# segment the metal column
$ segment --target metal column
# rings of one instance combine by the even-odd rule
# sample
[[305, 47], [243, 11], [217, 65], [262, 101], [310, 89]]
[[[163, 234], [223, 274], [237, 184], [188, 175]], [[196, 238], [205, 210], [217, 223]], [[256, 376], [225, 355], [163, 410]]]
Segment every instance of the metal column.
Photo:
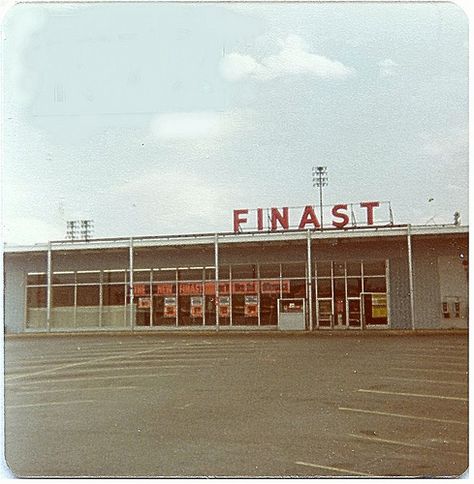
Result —
[[129, 243], [129, 307], [129, 316], [131, 328], [132, 331], [134, 329], [133, 320], [133, 306], [134, 302], [133, 279], [134, 261], [133, 246], [133, 239], [131, 236]]
[[407, 230], [408, 257], [409, 277], [410, 304], [411, 312], [411, 329], [415, 331], [415, 316], [414, 293], [413, 268], [412, 252], [411, 235], [411, 225], [408, 223]]
[[52, 294], [52, 246], [51, 242], [48, 242], [47, 261], [47, 331], [50, 331], [51, 310]]
[[313, 325], [312, 302], [312, 267], [311, 258], [312, 260], [311, 253], [311, 233], [308, 228], [307, 235], [307, 260], [308, 282], [308, 301], [309, 323], [309, 328], [311, 332], [313, 329]]
[[215, 298], [216, 305], [215, 303], [216, 319], [216, 331], [220, 330], [219, 329], [219, 309], [220, 311], [219, 304], [219, 268], [218, 245], [218, 235], [216, 232], [214, 243], [214, 255], [215, 261], [214, 259], [215, 271]]

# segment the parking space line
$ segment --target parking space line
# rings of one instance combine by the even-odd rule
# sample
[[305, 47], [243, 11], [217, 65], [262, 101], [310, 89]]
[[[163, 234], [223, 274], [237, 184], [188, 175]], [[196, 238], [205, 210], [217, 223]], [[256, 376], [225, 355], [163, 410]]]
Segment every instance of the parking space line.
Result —
[[126, 353], [119, 355], [115, 355], [92, 359], [76, 363], [72, 363], [64, 365], [58, 367], [50, 368], [43, 370], [27, 374], [19, 375], [15, 375], [5, 378], [5, 381], [9, 381], [21, 378], [25, 378], [42, 374], [53, 373], [59, 370], [83, 365], [91, 363], [96, 363], [102, 361], [119, 358], [119, 357], [128, 358], [141, 354], [150, 353], [156, 351], [157, 348], [136, 352], [130, 353]]
[[436, 372], [447, 373], [460, 374], [467, 375], [469, 371], [448, 370], [437, 369], [429, 368], [415, 368], [399, 367], [395, 367], [391, 369], [393, 370], [406, 371], [423, 371]]
[[80, 381], [103, 380], [115, 379], [134, 378], [142, 378], [153, 377], [155, 378], [167, 376], [176, 376], [176, 373], [170, 373], [162, 374], [155, 373], [151, 374], [146, 374], [124, 375], [103, 376], [97, 377], [71, 378], [62, 378], [46, 380], [40, 380], [27, 382], [23, 382], [20, 384], [7, 384], [6, 387], [11, 388], [16, 385], [22, 386], [29, 385], [38, 385], [46, 383], [59, 383], [71, 381]]
[[411, 443], [380, 438], [361, 435], [353, 434], [348, 434], [352, 437], [358, 439], [389, 444], [396, 445], [424, 449], [453, 454], [457, 455], [466, 456], [467, 453], [456, 452], [440, 448], [433, 447], [417, 444]]
[[59, 405], [75, 404], [82, 403], [92, 403], [97, 401], [95, 400], [74, 400], [72, 401], [47, 402], [31, 404], [9, 405], [8, 404], [5, 408], [7, 409], [25, 408], [42, 406]]
[[[459, 363], [449, 362], [439, 361], [439, 364], [446, 366], [448, 366], [467, 367], [468, 365], [467, 359], [465, 363]], [[410, 357], [412, 358], [398, 358], [398, 362], [402, 362], [403, 363], [413, 361], [420, 361], [422, 360], [414, 357]], [[436, 362], [426, 362], [430, 364]]]
[[[98, 368], [84, 369], [77, 370], [77, 374], [88, 372], [93, 372], [113, 370], [125, 370], [129, 369], [152, 368], [167, 368], [196, 367], [197, 363], [193, 365], [176, 365], [170, 366], [165, 363], [182, 362], [187, 362], [185, 361], [194, 362], [206, 362], [207, 364], [203, 365], [199, 365], [199, 367], [204, 368], [210, 368], [214, 366], [209, 364], [210, 361], [216, 361], [216, 358], [194, 358], [190, 359], [184, 358], [175, 359], [163, 360], [161, 366], [160, 364], [150, 365], [142, 364], [134, 360], [130, 360], [130, 365], [124, 367], [110, 366], [106, 366]], [[222, 363], [221, 361], [218, 362]]]
[[444, 423], [451, 423], [456, 424], [467, 425], [467, 422], [460, 421], [447, 419], [441, 419], [429, 417], [424, 417], [408, 415], [386, 412], [370, 410], [363, 409], [359, 409], [344, 407], [337, 408], [342, 411], [349, 411], [359, 413], [363, 413], [379, 415], [384, 416], [404, 418], [411, 419], [430, 421]]
[[90, 387], [72, 388], [64, 389], [46, 390], [24, 391], [19, 392], [15, 392], [15, 395], [26, 395], [39, 394], [47, 393], [70, 392], [74, 392], [88, 390], [116, 390], [133, 389], [140, 388], [137, 386], [119, 386], [115, 387], [111, 386], [109, 387]]
[[296, 462], [296, 464], [306, 466], [323, 469], [338, 472], [343, 474], [347, 476], [351, 476], [355, 475], [362, 476], [369, 476], [373, 477], [374, 475], [366, 473], [349, 470], [340, 468], [321, 465], [299, 461]]
[[418, 394], [399, 392], [395, 392], [378, 390], [362, 389], [357, 389], [358, 392], [370, 393], [383, 394], [391, 395], [406, 396], [410, 396], [424, 398], [433, 398], [451, 400], [467, 401], [467, 398], [461, 397], [455, 397], [436, 395]]
[[407, 351], [403, 352], [397, 353], [397, 356], [418, 356], [422, 358], [430, 358], [443, 359], [462, 360], [466, 360], [467, 362], [468, 356], [467, 354], [458, 356], [458, 355], [439, 354], [435, 354], [431, 352], [427, 353], [417, 352], [405, 352]]
[[403, 381], [423, 382], [441, 384], [445, 384], [460, 385], [467, 386], [467, 382], [449, 381], [438, 380], [424, 379], [411, 378], [397, 377], [383, 376], [382, 379], [398, 380]]

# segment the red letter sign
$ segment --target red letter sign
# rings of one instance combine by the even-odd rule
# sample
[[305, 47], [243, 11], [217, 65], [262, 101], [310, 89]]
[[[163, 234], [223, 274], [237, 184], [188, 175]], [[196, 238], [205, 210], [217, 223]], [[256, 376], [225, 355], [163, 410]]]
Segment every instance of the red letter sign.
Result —
[[240, 229], [240, 223], [244, 223], [248, 222], [246, 217], [240, 219], [240, 215], [244, 215], [248, 214], [248, 210], [246, 209], [241, 209], [239, 210], [234, 210], [234, 218], [233, 216], [234, 222], [234, 233], [238, 233]]
[[300, 223], [298, 228], [301, 229], [299, 230], [304, 229], [307, 224], [312, 223], [315, 229], [316, 228], [320, 228], [320, 224], [316, 216], [312, 207], [313, 206], [306, 206], [302, 215]]
[[257, 211], [257, 226], [258, 230], [263, 230], [263, 210], [262, 208], [258, 208]]
[[335, 205], [332, 210], [332, 214], [334, 217], [341, 218], [342, 220], [338, 222], [339, 221], [334, 221], [333, 220], [332, 225], [337, 228], [342, 228], [346, 225], [347, 225], [349, 221], [349, 217], [346, 213], [342, 213], [338, 210], [347, 210], [347, 205], [345, 204], [338, 204], [340, 205]]
[[277, 222], [279, 222], [280, 223], [282, 228], [286, 230], [288, 230], [289, 226], [288, 215], [288, 207], [283, 207], [283, 214], [280, 213], [278, 209], [274, 208], [271, 208], [271, 230], [273, 231], [277, 229]]
[[363, 202], [359, 205], [363, 208], [367, 208], [367, 225], [373, 225], [374, 221], [373, 214], [373, 210], [374, 208], [379, 206], [379, 202]]

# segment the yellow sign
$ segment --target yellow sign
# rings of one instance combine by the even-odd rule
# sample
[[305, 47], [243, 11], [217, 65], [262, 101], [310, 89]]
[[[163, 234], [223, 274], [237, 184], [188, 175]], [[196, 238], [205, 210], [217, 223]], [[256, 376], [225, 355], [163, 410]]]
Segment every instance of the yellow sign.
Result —
[[387, 299], [385, 294], [372, 294], [372, 318], [387, 318]]

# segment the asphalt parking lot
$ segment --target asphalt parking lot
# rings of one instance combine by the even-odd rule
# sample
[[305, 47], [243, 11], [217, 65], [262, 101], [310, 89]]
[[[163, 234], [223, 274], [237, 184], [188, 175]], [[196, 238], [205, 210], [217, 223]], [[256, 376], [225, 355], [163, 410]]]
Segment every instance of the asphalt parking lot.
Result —
[[50, 336], [6, 338], [5, 349], [5, 438], [7, 463], [17, 476], [398, 476], [450, 476], [462, 474], [468, 466], [467, 447], [468, 396], [467, 391], [468, 337], [462, 334], [411, 335], [343, 334], [326, 333], [314, 335], [242, 334], [199, 335], [187, 334]]

